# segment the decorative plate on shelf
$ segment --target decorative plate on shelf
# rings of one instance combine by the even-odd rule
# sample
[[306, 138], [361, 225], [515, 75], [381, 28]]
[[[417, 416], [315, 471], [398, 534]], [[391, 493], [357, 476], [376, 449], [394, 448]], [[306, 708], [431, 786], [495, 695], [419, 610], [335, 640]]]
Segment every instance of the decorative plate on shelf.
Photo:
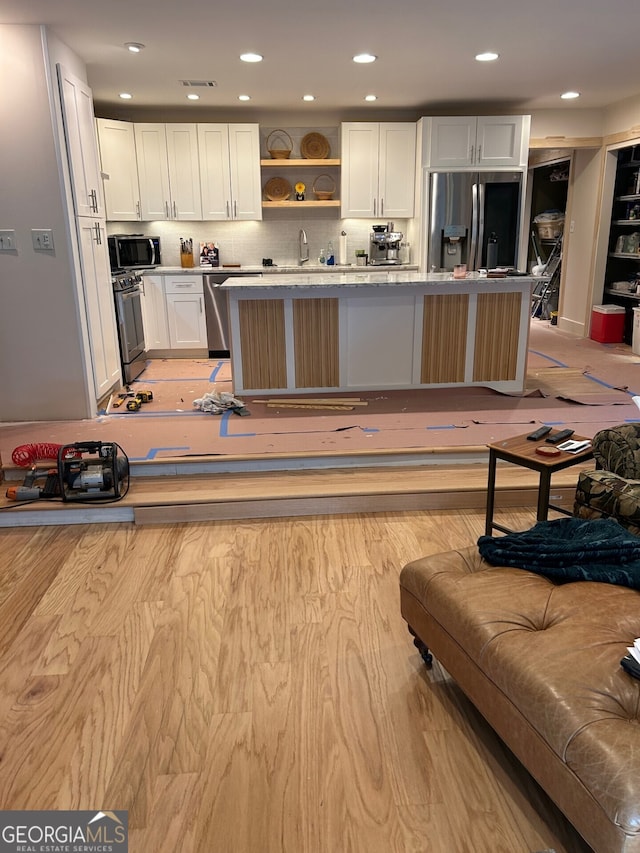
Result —
[[300, 152], [303, 158], [308, 159], [326, 159], [330, 153], [330, 144], [325, 136], [317, 132], [312, 132], [304, 136], [300, 144]]
[[285, 179], [281, 177], [273, 177], [267, 181], [264, 187], [264, 193], [267, 199], [271, 201], [284, 201], [290, 198], [292, 190], [290, 183]]

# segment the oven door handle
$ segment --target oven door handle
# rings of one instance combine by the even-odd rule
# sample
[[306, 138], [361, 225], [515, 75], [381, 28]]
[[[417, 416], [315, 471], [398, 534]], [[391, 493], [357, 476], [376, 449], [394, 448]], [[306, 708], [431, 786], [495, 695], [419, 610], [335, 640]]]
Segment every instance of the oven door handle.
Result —
[[155, 265], [156, 263], [156, 255], [155, 246], [154, 242], [152, 238], [149, 238], [148, 242], [149, 242], [151, 253], [151, 264]]

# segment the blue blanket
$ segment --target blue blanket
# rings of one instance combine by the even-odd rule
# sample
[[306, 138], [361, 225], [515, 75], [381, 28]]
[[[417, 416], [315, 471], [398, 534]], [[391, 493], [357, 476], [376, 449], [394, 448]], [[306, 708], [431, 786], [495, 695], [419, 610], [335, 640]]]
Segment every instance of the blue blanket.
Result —
[[478, 540], [479, 551], [482, 557], [493, 565], [523, 568], [560, 581], [587, 580], [627, 586], [636, 589], [640, 589], [640, 537], [634, 535], [612, 519], [585, 520], [569, 517], [551, 521], [539, 522], [530, 530], [519, 533], [512, 533], [501, 537], [481, 536]]

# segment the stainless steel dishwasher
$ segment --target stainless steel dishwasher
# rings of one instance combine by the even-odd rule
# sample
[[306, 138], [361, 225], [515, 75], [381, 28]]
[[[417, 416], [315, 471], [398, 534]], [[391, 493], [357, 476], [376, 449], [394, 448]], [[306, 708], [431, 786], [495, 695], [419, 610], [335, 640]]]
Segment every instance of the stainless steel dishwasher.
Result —
[[204, 284], [205, 312], [209, 357], [223, 356], [228, 358], [230, 347], [228, 293], [220, 287], [228, 278], [255, 275], [262, 276], [259, 272], [228, 270], [219, 270], [218, 272], [207, 273], [203, 276]]

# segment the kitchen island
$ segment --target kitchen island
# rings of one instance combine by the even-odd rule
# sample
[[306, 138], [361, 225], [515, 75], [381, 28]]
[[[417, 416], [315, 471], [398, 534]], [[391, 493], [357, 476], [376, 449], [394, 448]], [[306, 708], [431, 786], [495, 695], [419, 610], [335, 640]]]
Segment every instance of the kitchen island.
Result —
[[343, 274], [246, 277], [228, 280], [221, 286], [228, 291], [231, 332], [231, 361], [234, 395], [309, 394], [396, 389], [485, 386], [504, 392], [518, 393], [524, 390], [532, 286], [538, 279], [521, 276], [494, 279], [477, 277], [455, 280], [447, 273], [353, 271]]

